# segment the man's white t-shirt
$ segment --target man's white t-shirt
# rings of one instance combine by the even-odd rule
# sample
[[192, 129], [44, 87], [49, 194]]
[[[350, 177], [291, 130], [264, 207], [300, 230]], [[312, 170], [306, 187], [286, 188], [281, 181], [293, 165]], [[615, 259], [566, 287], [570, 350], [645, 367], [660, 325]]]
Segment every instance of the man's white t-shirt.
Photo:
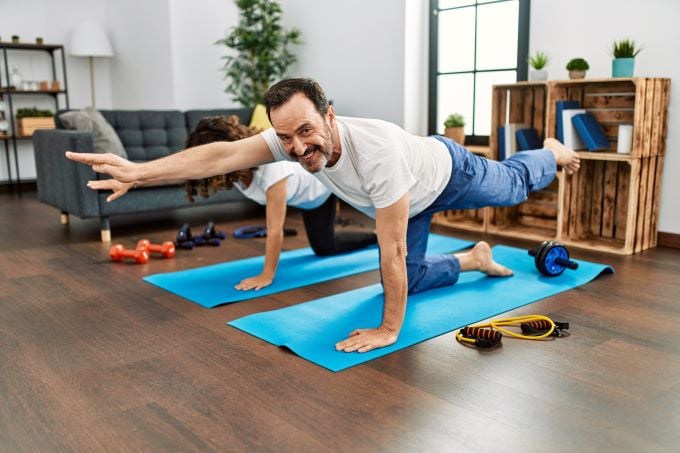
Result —
[[233, 185], [247, 197], [259, 204], [266, 205], [266, 192], [273, 185], [282, 180], [287, 178], [286, 189], [286, 205], [306, 210], [313, 209], [324, 203], [331, 194], [330, 190], [298, 164], [291, 162], [276, 162], [259, 166], [257, 170], [253, 172], [253, 180], [246, 189], [240, 181]]
[[[443, 143], [432, 137], [421, 137], [410, 134], [395, 124], [380, 120], [343, 117], [336, 117], [342, 150], [340, 157], [333, 167], [326, 167], [313, 175], [341, 199], [374, 219], [375, 209], [391, 206], [408, 191], [410, 201], [409, 218], [425, 210], [443, 191], [450, 179], [452, 164], [449, 152]], [[274, 129], [270, 128], [261, 133], [276, 161], [293, 160], [285, 151]]]

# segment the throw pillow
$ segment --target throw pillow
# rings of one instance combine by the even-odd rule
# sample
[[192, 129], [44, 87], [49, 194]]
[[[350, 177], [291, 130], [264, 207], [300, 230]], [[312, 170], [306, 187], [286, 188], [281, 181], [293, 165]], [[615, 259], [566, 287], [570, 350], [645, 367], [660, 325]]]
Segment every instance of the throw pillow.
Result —
[[89, 132], [93, 134], [94, 148], [94, 153], [105, 153], [109, 152], [120, 156], [127, 159], [128, 156], [122, 143], [116, 132], [99, 111], [89, 107], [81, 110], [68, 112], [59, 115], [59, 118], [66, 128], [85, 132]]
[[261, 130], [265, 130], [271, 128], [272, 126], [268, 118], [266, 113], [266, 109], [264, 105], [258, 104], [254, 108], [249, 127]]

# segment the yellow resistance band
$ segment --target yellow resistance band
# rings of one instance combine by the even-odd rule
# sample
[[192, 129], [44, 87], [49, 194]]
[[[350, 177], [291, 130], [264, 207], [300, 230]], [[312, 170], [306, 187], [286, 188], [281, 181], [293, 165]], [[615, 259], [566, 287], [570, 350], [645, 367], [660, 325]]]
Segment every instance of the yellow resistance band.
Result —
[[[527, 315], [515, 317], [498, 319], [485, 324], [480, 324], [463, 328], [456, 333], [456, 338], [459, 342], [472, 345], [488, 347], [499, 343], [502, 336], [497, 332], [516, 338], [531, 340], [537, 340], [544, 339], [552, 335], [556, 328], [555, 322], [549, 317], [542, 315]], [[520, 326], [524, 323], [536, 323], [542, 331], [546, 329], [543, 333], [535, 335], [527, 335], [515, 332], [507, 329], [501, 326]], [[482, 341], [486, 340], [487, 344], [480, 344], [480, 337]], [[475, 338], [464, 335], [468, 334], [472, 333]], [[494, 342], [492, 344], [487, 342]]]

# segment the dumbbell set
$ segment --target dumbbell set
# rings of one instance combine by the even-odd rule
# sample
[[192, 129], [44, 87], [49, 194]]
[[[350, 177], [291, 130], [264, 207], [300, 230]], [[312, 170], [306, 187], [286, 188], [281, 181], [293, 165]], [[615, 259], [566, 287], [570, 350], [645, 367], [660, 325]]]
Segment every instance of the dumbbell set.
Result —
[[176, 247], [190, 250], [197, 246], [210, 245], [215, 246], [219, 246], [226, 237], [225, 233], [216, 230], [213, 222], [209, 222], [200, 236], [193, 236], [190, 229], [189, 224], [184, 224], [179, 230], [176, 239], [174, 243]]
[[109, 254], [112, 261], [121, 261], [125, 258], [135, 259], [133, 260], [140, 265], [148, 262], [152, 253], [160, 254], [164, 258], [170, 258], [174, 256], [176, 249], [174, 243], [170, 241], [166, 241], [159, 245], [150, 243], [149, 240], [144, 239], [137, 242], [136, 249], [125, 249], [122, 244], [116, 244], [110, 248]]

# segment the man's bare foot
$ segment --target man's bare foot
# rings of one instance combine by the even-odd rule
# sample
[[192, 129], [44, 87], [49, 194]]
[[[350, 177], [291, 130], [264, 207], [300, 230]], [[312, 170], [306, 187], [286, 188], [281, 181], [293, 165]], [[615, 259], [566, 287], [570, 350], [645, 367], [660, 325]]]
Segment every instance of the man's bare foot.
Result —
[[499, 264], [493, 260], [491, 249], [487, 242], [480, 241], [468, 252], [457, 254], [454, 256], [458, 257], [461, 267], [461, 271], [479, 271], [491, 276], [503, 277], [508, 276], [512, 276], [513, 272], [508, 268]]
[[580, 159], [577, 153], [573, 150], [565, 146], [560, 142], [553, 138], [547, 138], [544, 142], [544, 148], [552, 151], [555, 156], [558, 167], [562, 167], [569, 175], [573, 174], [579, 170], [580, 166]]

